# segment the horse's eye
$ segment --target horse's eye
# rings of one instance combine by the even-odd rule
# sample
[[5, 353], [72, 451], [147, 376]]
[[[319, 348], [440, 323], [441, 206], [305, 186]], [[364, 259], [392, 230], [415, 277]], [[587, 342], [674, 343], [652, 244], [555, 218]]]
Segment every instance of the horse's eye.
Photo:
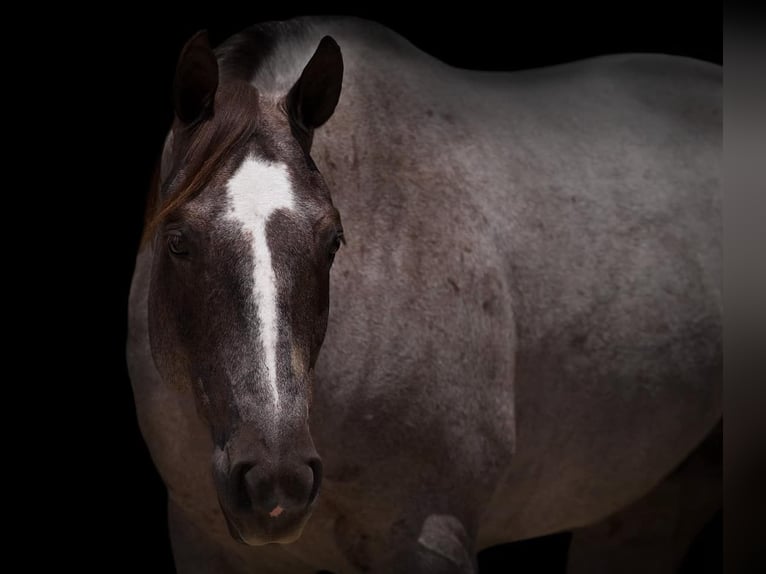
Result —
[[334, 237], [330, 247], [329, 258], [331, 263], [333, 262], [335, 255], [340, 248], [342, 243], [344, 242], [343, 233], [344, 232], [340, 231]]
[[175, 255], [184, 255], [188, 254], [188, 250], [183, 237], [179, 234], [172, 234], [167, 237], [168, 247], [170, 252]]

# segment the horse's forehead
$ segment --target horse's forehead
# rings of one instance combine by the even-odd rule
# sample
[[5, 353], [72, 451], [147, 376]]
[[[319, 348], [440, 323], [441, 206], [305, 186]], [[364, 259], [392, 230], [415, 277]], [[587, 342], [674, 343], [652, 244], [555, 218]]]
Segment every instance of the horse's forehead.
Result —
[[281, 162], [271, 161], [252, 155], [247, 155], [225, 184], [227, 200], [227, 218], [235, 219], [247, 229], [251, 229], [253, 225], [263, 225], [275, 211], [283, 209], [294, 210], [296, 206], [295, 191], [287, 165]]

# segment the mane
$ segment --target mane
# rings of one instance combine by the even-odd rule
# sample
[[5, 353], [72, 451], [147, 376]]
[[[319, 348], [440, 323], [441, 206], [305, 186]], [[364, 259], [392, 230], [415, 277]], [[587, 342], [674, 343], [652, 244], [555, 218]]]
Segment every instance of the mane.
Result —
[[[144, 228], [141, 241], [142, 246], [150, 240], [160, 225], [174, 214], [179, 208], [198, 195], [210, 182], [214, 174], [222, 168], [233, 149], [244, 143], [255, 133], [258, 102], [258, 91], [246, 81], [222, 77], [216, 94], [212, 112], [189, 126], [181, 125], [177, 120], [173, 128], [173, 154], [175, 162], [169, 175], [161, 182], [159, 161], [155, 170], [147, 202]], [[171, 185], [177, 189], [169, 194]]]
[[245, 29], [227, 39], [215, 49], [222, 74], [241, 79], [257, 85], [259, 92], [263, 94], [284, 95], [293, 85], [316, 48], [318, 40], [313, 24], [315, 19], [300, 18], [283, 21], [275, 21], [256, 24]]

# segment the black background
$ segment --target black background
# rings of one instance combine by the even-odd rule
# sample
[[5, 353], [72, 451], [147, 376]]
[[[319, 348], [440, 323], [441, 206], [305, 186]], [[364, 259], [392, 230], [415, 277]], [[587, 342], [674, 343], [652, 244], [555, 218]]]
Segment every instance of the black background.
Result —
[[[722, 63], [722, 5], [710, 2], [684, 5], [669, 2], [589, 4], [540, 2], [486, 9], [471, 1], [453, 9], [426, 9], [415, 15], [412, 2], [405, 8], [363, 8], [317, 1], [309, 6], [286, 2], [275, 5], [253, 1], [234, 7], [216, 1], [203, 8], [148, 9], [124, 6], [104, 14], [93, 14], [64, 33], [76, 39], [70, 47], [65, 41], [58, 48], [73, 50], [79, 57], [70, 77], [85, 79], [77, 88], [82, 118], [94, 123], [98, 134], [72, 167], [90, 174], [97, 185], [84, 188], [80, 198], [85, 206], [100, 204], [95, 241], [91, 227], [82, 239], [73, 232], [71, 240], [86, 244], [84, 265], [88, 279], [76, 286], [83, 304], [95, 309], [94, 323], [85, 339], [76, 343], [94, 357], [78, 367], [84, 378], [74, 400], [99, 406], [86, 409], [88, 417], [69, 421], [79, 439], [76, 452], [68, 454], [70, 468], [76, 468], [74, 501], [69, 511], [83, 519], [82, 526], [71, 525], [66, 534], [76, 541], [68, 548], [77, 564], [117, 565], [126, 571], [157, 572], [173, 571], [165, 521], [165, 492], [138, 431], [124, 359], [127, 297], [149, 178], [172, 115], [170, 91], [176, 57], [184, 41], [198, 29], [206, 28], [214, 45], [251, 23], [306, 14], [351, 14], [378, 20], [399, 32], [422, 49], [456, 66], [492, 70], [511, 70], [569, 61], [594, 55], [618, 52], [659, 52], [684, 55]], [[497, 572], [519, 572], [524, 563], [534, 564], [534, 572], [556, 571], [557, 552], [567, 545], [560, 537], [545, 546], [546, 551], [533, 560], [534, 544], [485, 555], [484, 566], [494, 565]], [[87, 59], [97, 56], [110, 62], [108, 66], [90, 66]], [[110, 255], [103, 256], [105, 241]]]

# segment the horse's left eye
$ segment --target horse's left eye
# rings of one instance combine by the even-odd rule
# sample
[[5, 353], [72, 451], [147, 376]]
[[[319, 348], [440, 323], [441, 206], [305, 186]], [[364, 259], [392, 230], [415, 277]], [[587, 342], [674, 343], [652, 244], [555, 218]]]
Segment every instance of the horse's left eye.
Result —
[[331, 264], [333, 261], [336, 253], [340, 249], [341, 245], [344, 241], [342, 232], [338, 232], [334, 237], [332, 243], [330, 247], [329, 257]]

